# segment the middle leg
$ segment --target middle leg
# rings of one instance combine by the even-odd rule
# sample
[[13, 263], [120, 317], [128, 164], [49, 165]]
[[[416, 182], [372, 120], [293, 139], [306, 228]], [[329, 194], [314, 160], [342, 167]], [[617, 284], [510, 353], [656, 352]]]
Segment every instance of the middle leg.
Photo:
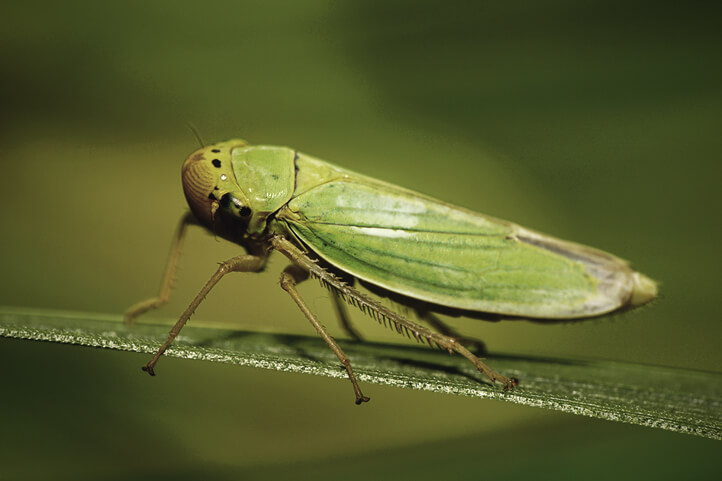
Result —
[[341, 298], [335, 290], [330, 292], [336, 313], [342, 327], [350, 337], [357, 341], [361, 341], [362, 337], [353, 326], [349, 317], [345, 302]]
[[352, 384], [356, 399], [356, 404], [360, 404], [364, 402], [368, 402], [370, 398], [362, 394], [349, 359], [340, 347], [321, 324], [302, 298], [297, 289], [296, 284], [305, 280], [309, 277], [309, 272], [296, 265], [290, 265], [284, 269], [281, 275], [280, 282], [281, 286], [293, 299], [306, 317], [311, 323], [318, 333], [331, 349], [341, 362], [347, 373]]

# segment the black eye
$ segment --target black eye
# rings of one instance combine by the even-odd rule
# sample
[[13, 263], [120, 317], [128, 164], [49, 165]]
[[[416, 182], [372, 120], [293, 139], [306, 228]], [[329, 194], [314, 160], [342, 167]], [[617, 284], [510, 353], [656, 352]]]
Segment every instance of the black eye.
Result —
[[225, 209], [226, 208], [230, 205], [231, 201], [231, 196], [228, 192], [221, 197], [220, 202], [220, 207]]
[[228, 209], [231, 207], [231, 204], [237, 209], [240, 216], [246, 218], [244, 217], [248, 217], [253, 213], [250, 207], [242, 205], [241, 200], [237, 198], [232, 196], [231, 193], [226, 193], [221, 197], [219, 202], [221, 208]]

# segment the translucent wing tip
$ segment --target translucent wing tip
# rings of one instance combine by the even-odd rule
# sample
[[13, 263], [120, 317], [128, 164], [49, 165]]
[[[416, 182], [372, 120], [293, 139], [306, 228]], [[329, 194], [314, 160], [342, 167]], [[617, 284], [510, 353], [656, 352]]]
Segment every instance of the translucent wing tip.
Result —
[[657, 283], [646, 276], [638, 272], [633, 272], [633, 285], [631, 295], [628, 303], [630, 307], [636, 307], [647, 303], [654, 299], [658, 296], [658, 287]]
[[584, 266], [587, 272], [598, 281], [597, 291], [598, 295], [594, 296], [579, 310], [570, 312], [570, 316], [586, 317], [604, 314], [619, 309], [629, 309], [648, 303], [657, 297], [658, 293], [657, 283], [644, 275], [631, 269], [627, 262], [608, 253], [590, 247], [550, 237], [518, 227], [516, 237], [523, 242], [549, 251], [567, 258]]

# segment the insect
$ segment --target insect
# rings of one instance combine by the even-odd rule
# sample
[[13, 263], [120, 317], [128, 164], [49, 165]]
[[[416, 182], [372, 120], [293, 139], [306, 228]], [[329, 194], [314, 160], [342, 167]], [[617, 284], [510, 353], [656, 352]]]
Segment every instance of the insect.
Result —
[[[249, 145], [245, 140], [235, 139], [202, 147], [191, 154], [182, 166], [182, 186], [191, 211], [181, 219], [159, 295], [130, 307], [125, 318], [131, 323], [137, 316], [168, 301], [186, 227], [195, 223], [244, 248], [246, 253], [222, 262], [173, 326], [165, 342], [143, 369], [153, 376], [156, 363], [212, 288], [229, 272], [262, 272], [271, 251], [276, 250], [291, 260], [280, 276], [280, 283], [343, 365], [353, 386], [356, 404], [366, 403], [349, 359], [299, 295], [296, 285], [312, 276], [336, 293], [332, 298], [344, 327], [356, 338], [343, 306], [348, 303], [408, 335], [465, 357], [494, 383], [500, 382], [506, 391], [514, 388], [519, 381], [493, 371], [434, 316], [435, 312], [545, 320], [569, 320], [593, 317], [645, 304], [657, 296], [657, 284], [629, 267], [627, 262], [602, 251], [542, 234], [515, 224], [460, 208], [385, 182], [359, 174], [286, 147]], [[356, 289], [357, 280], [372, 291], [407, 305], [416, 313], [416, 321], [382, 304], [379, 300]], [[422, 319], [437, 330], [421, 324]]]

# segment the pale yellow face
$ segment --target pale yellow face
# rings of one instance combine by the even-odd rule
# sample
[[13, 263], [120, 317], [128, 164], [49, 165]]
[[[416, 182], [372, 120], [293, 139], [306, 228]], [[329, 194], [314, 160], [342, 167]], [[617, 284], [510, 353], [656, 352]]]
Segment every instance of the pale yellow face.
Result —
[[209, 145], [196, 150], [187, 158], [182, 167], [182, 183], [187, 202], [193, 212], [199, 220], [209, 226], [212, 225], [215, 212], [219, 209], [221, 199], [227, 192], [235, 192], [239, 190], [231, 165], [232, 149], [249, 145], [246, 141], [239, 139], [233, 139], [227, 141]]

